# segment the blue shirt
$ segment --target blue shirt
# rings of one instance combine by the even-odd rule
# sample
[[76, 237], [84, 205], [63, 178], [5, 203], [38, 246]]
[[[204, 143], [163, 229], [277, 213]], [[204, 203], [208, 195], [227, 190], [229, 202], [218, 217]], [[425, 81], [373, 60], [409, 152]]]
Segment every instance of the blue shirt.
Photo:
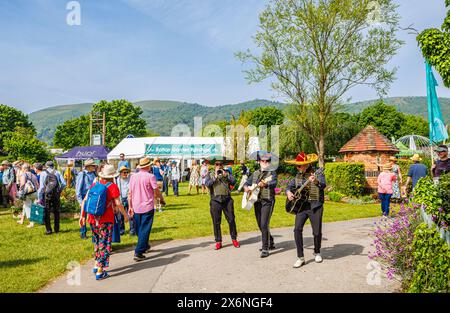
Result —
[[121, 167], [124, 166], [129, 169], [131, 168], [129, 162], [126, 160], [122, 160], [124, 161], [120, 161], [118, 164], [118, 169], [120, 170]]
[[153, 169], [153, 173], [155, 176], [157, 181], [163, 181], [163, 177], [160, 172], [160, 170], [164, 170], [162, 168], [154, 166]]
[[66, 183], [64, 179], [61, 174], [57, 171], [53, 169], [48, 169], [46, 170], [41, 172], [39, 178], [39, 179], [38, 199], [44, 202], [44, 183], [46, 179], [47, 175], [47, 171], [56, 175], [57, 178], [60, 186], [60, 190], [62, 190], [66, 187]]
[[0, 171], [0, 185], [4, 184], [3, 183], [3, 171]]
[[428, 170], [427, 168], [424, 164], [418, 163], [414, 163], [416, 164], [411, 165], [408, 172], [407, 176], [408, 176], [412, 178], [412, 186], [413, 190], [415, 186], [416, 185], [420, 178], [428, 176], [427, 175]]
[[95, 171], [93, 172], [88, 172], [84, 170], [79, 173], [78, 174], [76, 180], [76, 185], [75, 189], [78, 202], [81, 204], [89, 189], [97, 175]]

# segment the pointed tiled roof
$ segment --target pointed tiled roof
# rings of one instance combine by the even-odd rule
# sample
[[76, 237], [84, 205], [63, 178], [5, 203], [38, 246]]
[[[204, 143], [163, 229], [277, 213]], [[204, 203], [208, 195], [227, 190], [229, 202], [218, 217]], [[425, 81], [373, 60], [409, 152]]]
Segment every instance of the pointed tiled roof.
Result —
[[360, 152], [376, 151], [389, 152], [394, 152], [398, 153], [399, 149], [386, 137], [379, 132], [375, 127], [370, 125], [365, 128], [358, 134], [348, 142], [340, 149], [339, 153]]

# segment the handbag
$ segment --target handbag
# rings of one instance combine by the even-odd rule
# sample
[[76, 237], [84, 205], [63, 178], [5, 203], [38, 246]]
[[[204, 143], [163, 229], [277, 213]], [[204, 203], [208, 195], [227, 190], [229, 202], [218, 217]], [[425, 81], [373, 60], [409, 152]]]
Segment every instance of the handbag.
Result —
[[40, 204], [33, 203], [31, 207], [31, 211], [29, 220], [31, 221], [29, 222], [35, 222], [42, 225], [44, 224], [45, 209], [44, 206], [38, 205]]

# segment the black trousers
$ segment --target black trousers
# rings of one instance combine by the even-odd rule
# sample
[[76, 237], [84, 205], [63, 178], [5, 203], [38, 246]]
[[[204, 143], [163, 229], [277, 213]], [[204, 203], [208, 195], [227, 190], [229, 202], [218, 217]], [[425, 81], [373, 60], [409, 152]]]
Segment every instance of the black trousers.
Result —
[[274, 244], [274, 240], [270, 232], [270, 220], [274, 209], [275, 199], [270, 200], [266, 199], [262, 199], [254, 203], [255, 215], [258, 226], [261, 232], [262, 236], [262, 250], [269, 250], [269, 244], [272, 245]]
[[210, 202], [210, 211], [213, 223], [215, 242], [222, 242], [221, 228], [222, 212], [223, 212], [228, 223], [231, 237], [233, 240], [237, 240], [237, 229], [235, 220], [234, 207], [234, 203], [233, 199], [229, 196], [212, 196]]
[[52, 232], [52, 229], [50, 221], [50, 215], [53, 211], [54, 217], [54, 230], [55, 232], [59, 232], [60, 228], [60, 206], [61, 208], [60, 199], [60, 195], [59, 195], [52, 198], [46, 198], [45, 201], [45, 223], [46, 231], [48, 232]]
[[312, 210], [309, 204], [307, 208], [296, 215], [294, 233], [295, 240], [297, 248], [297, 253], [298, 257], [304, 257], [303, 244], [303, 228], [308, 218], [310, 219], [313, 233], [314, 241], [314, 253], [320, 253], [322, 237], [322, 225], [323, 209], [323, 205], [320, 206], [313, 209]]

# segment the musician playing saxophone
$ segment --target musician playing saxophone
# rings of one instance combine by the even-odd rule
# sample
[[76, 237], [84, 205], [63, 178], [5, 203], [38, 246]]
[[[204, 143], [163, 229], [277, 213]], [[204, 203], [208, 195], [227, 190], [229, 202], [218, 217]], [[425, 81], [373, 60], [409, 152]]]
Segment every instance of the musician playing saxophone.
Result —
[[296, 214], [295, 222], [294, 235], [297, 248], [297, 259], [294, 265], [295, 269], [305, 264], [303, 245], [303, 228], [308, 218], [310, 219], [314, 238], [314, 250], [315, 262], [321, 263], [323, 260], [320, 254], [322, 235], [322, 224], [324, 197], [324, 190], [326, 186], [325, 176], [321, 170], [315, 176], [312, 164], [318, 161], [318, 156], [315, 154], [306, 154], [303, 152], [297, 155], [296, 160], [286, 161], [286, 163], [296, 165], [298, 172], [297, 176], [289, 184], [286, 190], [286, 194], [289, 201], [294, 200], [294, 195], [297, 189], [308, 181], [304, 191], [306, 193], [304, 206], [302, 210]]
[[256, 184], [260, 187], [260, 191], [258, 195], [258, 200], [254, 203], [255, 215], [257, 223], [262, 235], [261, 259], [269, 256], [269, 250], [275, 249], [274, 240], [270, 232], [270, 221], [273, 211], [275, 203], [275, 188], [277, 184], [277, 177], [276, 172], [271, 163], [272, 155], [267, 152], [258, 153], [258, 158], [257, 160], [260, 165], [260, 169], [256, 171], [249, 177], [244, 185], [244, 189], [247, 193], [250, 191], [249, 187]]
[[234, 203], [231, 196], [230, 185], [235, 185], [236, 182], [231, 173], [224, 169], [222, 161], [216, 161], [214, 172], [209, 172], [205, 178], [205, 185], [209, 188], [211, 197], [210, 204], [210, 211], [213, 223], [215, 242], [215, 250], [220, 250], [222, 247], [221, 220], [223, 212], [229, 225], [229, 228], [232, 241], [234, 247], [239, 248], [240, 244], [237, 240], [237, 230], [234, 211]]

